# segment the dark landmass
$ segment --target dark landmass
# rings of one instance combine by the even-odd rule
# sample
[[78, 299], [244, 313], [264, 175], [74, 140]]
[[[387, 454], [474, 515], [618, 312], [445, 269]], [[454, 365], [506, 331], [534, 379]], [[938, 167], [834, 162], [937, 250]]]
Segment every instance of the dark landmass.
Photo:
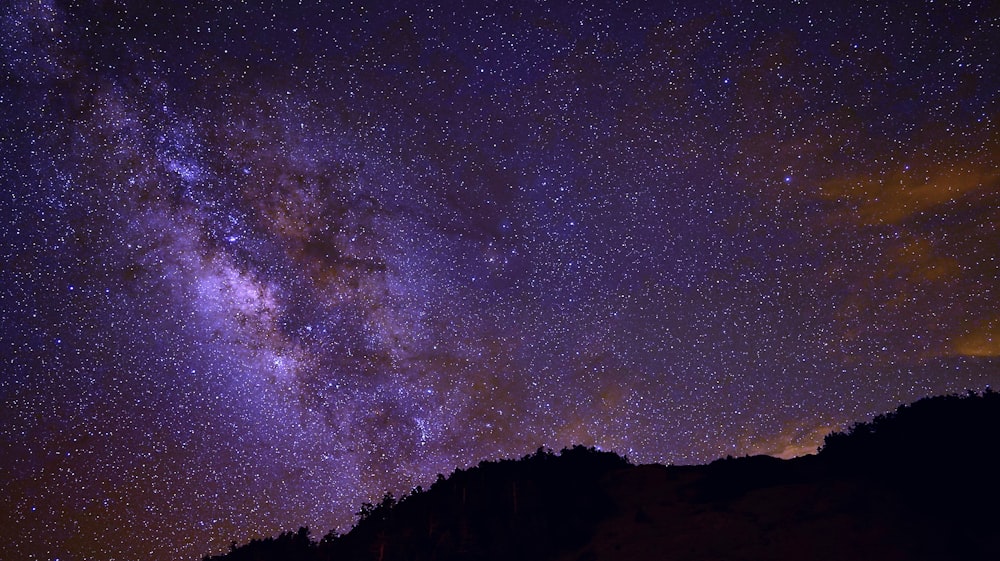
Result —
[[577, 446], [557, 454], [543, 450], [519, 460], [485, 462], [454, 474], [399, 500], [387, 495], [379, 505], [364, 504], [357, 525], [345, 535], [329, 534], [316, 542], [305, 528], [238, 547], [209, 561], [429, 560], [502, 559], [586, 561], [641, 559], [700, 560], [716, 559], [957, 560], [1000, 559], [1000, 489], [996, 483], [1000, 467], [1000, 393], [988, 390], [982, 394], [928, 398], [827, 437], [819, 454], [785, 461], [765, 456], [723, 459], [704, 466], [632, 465], [615, 454]]

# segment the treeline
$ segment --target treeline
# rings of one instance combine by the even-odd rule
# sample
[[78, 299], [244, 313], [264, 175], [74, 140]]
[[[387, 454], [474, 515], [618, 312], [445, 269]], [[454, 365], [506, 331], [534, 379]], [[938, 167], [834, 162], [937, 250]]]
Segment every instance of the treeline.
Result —
[[351, 531], [343, 535], [332, 532], [317, 540], [311, 539], [309, 530], [304, 528], [272, 538], [254, 540], [223, 555], [206, 557], [204, 561], [320, 561], [350, 559], [396, 560], [499, 559], [545, 559], [578, 546], [591, 536], [595, 523], [608, 515], [614, 503], [602, 492], [599, 482], [609, 472], [631, 466], [628, 461], [614, 453], [578, 446], [557, 453], [542, 449], [519, 460], [485, 461], [467, 470], [458, 470], [446, 479], [442, 474], [428, 490], [418, 488], [398, 500], [389, 493], [378, 504], [364, 503], [358, 513], [360, 519]]
[[[1000, 394], [989, 389], [984, 392], [927, 398], [827, 436], [818, 454], [786, 461], [764, 456], [722, 459], [705, 466], [638, 468], [616, 454], [579, 446], [556, 453], [542, 449], [519, 460], [488, 461], [437, 480], [427, 491], [419, 488], [399, 499], [388, 494], [379, 502], [362, 504], [356, 526], [344, 536], [332, 532], [315, 540], [306, 528], [251, 542], [205, 561], [286, 561], [516, 559], [531, 560], [552, 559], [598, 548], [592, 541], [599, 523], [624, 543], [653, 544], [677, 527], [676, 543], [686, 545], [668, 555], [678, 559], [699, 559], [711, 552], [720, 553], [718, 544], [740, 536], [748, 558], [799, 558], [800, 546], [826, 552], [828, 559], [849, 558], [879, 546], [889, 557], [924, 559], [1000, 559], [1000, 543], [992, 539], [1000, 520], [1000, 487], [994, 481], [1000, 470]], [[711, 533], [697, 520], [715, 520]], [[647, 551], [650, 556], [663, 558], [667, 551]], [[788, 543], [787, 555], [774, 553]], [[628, 503], [636, 512], [618, 511]], [[627, 481], [645, 481], [629, 488]], [[791, 505], [786, 513], [777, 504]]]
[[1000, 393], [988, 388], [981, 395], [971, 391], [964, 395], [955, 394], [921, 399], [911, 404], [900, 406], [895, 412], [879, 415], [870, 422], [859, 423], [844, 432], [836, 432], [826, 436], [819, 455], [827, 460], [842, 465], [858, 464], [865, 465], [877, 464], [889, 468], [905, 465], [912, 470], [924, 471], [936, 469], [949, 470], [953, 466], [976, 469], [997, 465], [996, 444], [1000, 428]]

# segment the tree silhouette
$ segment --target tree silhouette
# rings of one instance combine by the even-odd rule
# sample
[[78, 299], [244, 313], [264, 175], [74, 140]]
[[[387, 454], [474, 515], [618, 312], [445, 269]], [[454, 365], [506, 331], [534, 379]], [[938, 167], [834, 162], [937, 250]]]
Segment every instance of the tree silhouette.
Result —
[[[376, 504], [362, 504], [355, 527], [343, 536], [333, 531], [314, 543], [307, 528], [247, 543], [209, 561], [397, 561], [479, 559], [592, 559], [617, 557], [619, 548], [641, 544], [675, 544], [672, 549], [648, 545], [640, 556], [679, 559], [726, 557], [785, 559], [811, 558], [1000, 559], [1000, 543], [993, 537], [1000, 522], [1000, 495], [993, 479], [1000, 472], [995, 443], [1000, 430], [1000, 395], [988, 389], [981, 394], [951, 395], [924, 399], [827, 437], [819, 454], [786, 461], [764, 456], [722, 459], [705, 466], [633, 466], [615, 454], [576, 445], [557, 454], [543, 448], [518, 460], [483, 461], [475, 467], [439, 477], [429, 489], [418, 488], [398, 499], [388, 493]], [[621, 541], [598, 555], [610, 535]], [[594, 538], [599, 528], [613, 528], [601, 538]]]

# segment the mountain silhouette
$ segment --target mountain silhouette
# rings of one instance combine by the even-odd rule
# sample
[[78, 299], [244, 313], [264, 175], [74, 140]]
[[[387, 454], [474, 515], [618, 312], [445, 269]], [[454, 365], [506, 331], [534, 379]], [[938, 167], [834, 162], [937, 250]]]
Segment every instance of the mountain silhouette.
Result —
[[331, 533], [316, 541], [306, 528], [240, 546], [205, 561], [474, 560], [504, 559], [585, 561], [639, 559], [701, 560], [716, 559], [957, 560], [1000, 559], [1000, 491], [997, 484], [1000, 430], [1000, 394], [987, 389], [985, 393], [927, 398], [826, 437], [819, 454], [786, 460], [763, 456], [724, 459], [702, 466], [632, 465], [616, 454], [578, 446], [557, 454], [543, 449], [519, 460], [489, 461], [455, 473], [398, 500], [387, 494], [379, 504], [363, 504], [356, 527], [342, 536]]

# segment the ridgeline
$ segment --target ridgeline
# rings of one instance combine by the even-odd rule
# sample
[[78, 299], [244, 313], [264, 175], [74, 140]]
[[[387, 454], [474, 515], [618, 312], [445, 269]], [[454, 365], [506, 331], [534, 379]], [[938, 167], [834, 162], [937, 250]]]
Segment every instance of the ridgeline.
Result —
[[704, 466], [632, 465], [615, 454], [577, 446], [557, 454], [543, 450], [519, 460], [489, 461], [455, 473], [398, 500], [388, 494], [378, 505], [363, 504], [357, 525], [345, 535], [328, 534], [317, 542], [306, 528], [240, 546], [204, 561], [327, 561], [550, 560], [583, 561], [640, 559], [903, 560], [1000, 560], [1000, 449], [1000, 393], [990, 391], [928, 398], [827, 437], [819, 454], [786, 460], [762, 456], [723, 459]]

